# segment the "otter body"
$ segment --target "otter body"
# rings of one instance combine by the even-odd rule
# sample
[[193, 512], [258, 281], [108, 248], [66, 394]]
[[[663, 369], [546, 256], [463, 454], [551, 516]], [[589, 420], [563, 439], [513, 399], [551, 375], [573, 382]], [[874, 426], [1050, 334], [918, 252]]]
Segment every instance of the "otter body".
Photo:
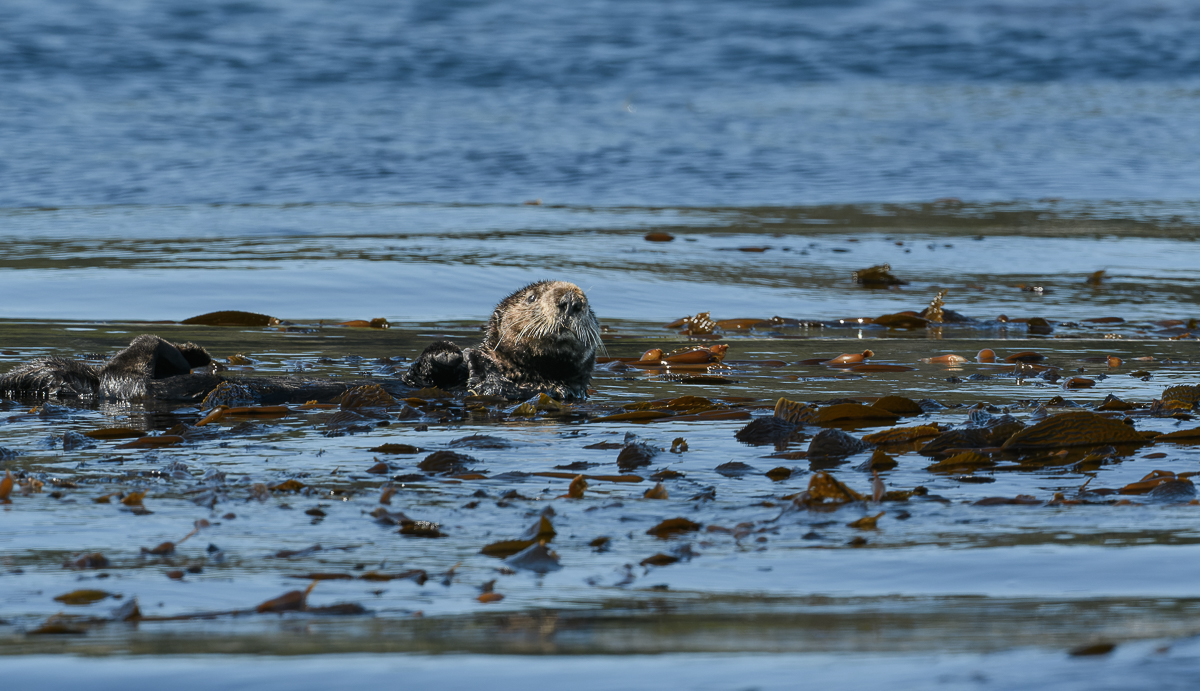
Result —
[[540, 281], [524, 287], [502, 300], [493, 311], [483, 341], [477, 346], [464, 349], [446, 340], [430, 344], [402, 378], [405, 383], [415, 387], [464, 388], [471, 394], [500, 396], [512, 399], [526, 398], [541, 392], [565, 400], [586, 398], [597, 350], [601, 347], [599, 325], [583, 291], [572, 283], [557, 281]]
[[[63, 399], [97, 399], [142, 400], [197, 404], [227, 379], [216, 374], [219, 367], [202, 347], [191, 343], [175, 344], [153, 335], [140, 335], [129, 346], [115, 355], [100, 369], [75, 360], [59, 357], [40, 358], [18, 366], [0, 377], [0, 394], [17, 397], [42, 396]], [[290, 377], [271, 378], [237, 378], [247, 403], [276, 404], [314, 400], [325, 402], [364, 382], [336, 382], [307, 380]], [[402, 388], [393, 383], [388, 390]]]
[[[189, 391], [211, 390], [221, 379], [215, 375], [215, 364], [204, 348], [192, 343], [174, 344], [152, 335], [140, 335], [128, 347], [115, 355], [100, 371], [99, 396], [119, 399], [162, 398], [167, 391], [185, 394]], [[193, 368], [207, 368], [207, 371], [193, 374]]]
[[214, 365], [212, 359], [203, 348], [192, 343], [174, 344], [153, 335], [141, 335], [99, 369], [78, 361], [60, 357], [40, 358], [21, 365], [0, 377], [0, 392], [12, 395], [37, 394], [61, 398], [88, 398], [96, 396], [129, 400], [144, 398], [188, 399], [188, 391], [204, 394], [221, 380], [211, 373], [191, 374], [194, 368]]

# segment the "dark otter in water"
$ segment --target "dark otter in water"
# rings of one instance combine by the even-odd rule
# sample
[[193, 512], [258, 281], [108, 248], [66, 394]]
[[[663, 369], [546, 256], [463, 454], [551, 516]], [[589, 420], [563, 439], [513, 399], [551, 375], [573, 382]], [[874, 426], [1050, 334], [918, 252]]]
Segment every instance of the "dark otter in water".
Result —
[[[127, 400], [147, 399], [168, 402], [198, 403], [226, 379], [216, 374], [220, 367], [202, 347], [191, 343], [175, 344], [153, 335], [140, 335], [99, 369], [69, 358], [55, 357], [40, 358], [18, 366], [0, 377], [0, 394], [21, 397], [33, 395], [61, 398], [103, 398]], [[305, 380], [289, 377], [272, 378], [237, 378], [246, 401], [273, 404], [314, 400], [327, 401], [364, 382], [334, 382]]]
[[483, 341], [477, 346], [464, 349], [448, 341], [438, 341], [428, 346], [401, 380], [414, 387], [465, 388], [472, 394], [524, 398], [543, 392], [560, 399], [586, 399], [597, 349], [601, 347], [599, 323], [583, 291], [575, 284], [559, 281], [540, 281], [521, 288], [501, 301], [490, 318]]
[[[190, 390], [201, 395], [216, 386], [221, 380], [212, 373], [213, 360], [203, 348], [192, 343], [174, 344], [153, 335], [141, 335], [99, 370], [82, 362], [60, 357], [40, 358], [18, 366], [0, 378], [0, 392], [12, 394], [42, 394], [61, 398], [102, 396], [107, 398], [130, 399], [157, 397], [176, 399], [189, 397], [183, 394]], [[209, 366], [211, 370], [193, 375], [192, 369]]]

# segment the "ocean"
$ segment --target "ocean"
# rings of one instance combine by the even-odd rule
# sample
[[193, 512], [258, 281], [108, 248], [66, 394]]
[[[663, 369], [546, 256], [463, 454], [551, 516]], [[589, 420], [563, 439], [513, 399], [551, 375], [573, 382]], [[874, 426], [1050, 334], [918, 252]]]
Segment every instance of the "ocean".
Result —
[[[558, 409], [423, 391], [346, 427], [358, 412], [296, 406], [199, 427], [202, 404], [0, 397], [0, 468], [20, 483], [0, 509], [0, 677], [14, 688], [126, 688], [133, 682], [200, 688], [322, 688], [402, 681], [448, 688], [794, 688], [800, 679], [847, 688], [1186, 688], [1196, 673], [1195, 474], [1200, 448], [1187, 439], [1152, 443], [1152, 435], [1195, 430], [1200, 294], [1200, 4], [1175, 0], [548, 1], [2, 0], [0, 11], [0, 372], [46, 354], [102, 362], [142, 332], [200, 344], [237, 376], [394, 379], [436, 337], [471, 344], [499, 299], [528, 282], [552, 277], [580, 284], [605, 329], [591, 400]], [[821, 409], [906, 398], [905, 423], [970, 434], [1087, 411], [1134, 425], [1146, 443], [1080, 445], [1027, 453], [981, 445], [949, 472], [920, 453], [926, 439], [870, 449], [822, 459], [813, 440], [842, 428], [856, 439], [886, 430], [900, 413], [844, 424], [806, 424], [772, 449], [734, 436], [785, 398]], [[479, 551], [539, 525], [552, 519], [560, 570], [531, 574]], [[725, 325], [703, 336], [729, 346], [725, 362], [676, 371], [642, 353], [711, 344], [666, 324], [706, 313]], [[823, 472], [870, 496], [875, 469], [892, 498], [810, 506], [803, 494]], [[181, 325], [186, 318], [229, 309], [278, 317], [279, 327]], [[913, 317], [938, 297], [968, 320], [890, 328], [882, 317]], [[426, 453], [467, 453], [473, 472], [439, 477], [419, 465]], [[312, 610], [264, 614], [254, 609], [311, 582]], [[444, 540], [397, 535], [389, 510], [441, 525]], [[616, 449], [641, 444], [661, 453], [643, 470], [621, 468]], [[860, 286], [854, 272], [886, 264], [898, 280], [888, 288]], [[686, 516], [696, 531], [660, 540], [646, 528]], [[574, 472], [595, 473], [585, 499], [564, 498]], [[875, 360], [855, 369], [828, 364], [841, 353]], [[142, 608], [135, 624], [110, 609], [133, 601]], [[112, 427], [156, 444], [123, 448]], [[70, 566], [97, 551], [107, 556], [100, 570]], [[383, 318], [391, 329], [352, 328], [343, 322]], [[1174, 494], [1148, 489], [1169, 473]]]

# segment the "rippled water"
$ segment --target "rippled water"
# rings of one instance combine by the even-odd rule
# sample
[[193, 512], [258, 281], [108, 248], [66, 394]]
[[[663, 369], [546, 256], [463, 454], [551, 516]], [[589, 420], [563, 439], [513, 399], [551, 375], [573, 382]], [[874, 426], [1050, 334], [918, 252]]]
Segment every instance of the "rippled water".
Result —
[[[793, 512], [790, 500], [825, 463], [801, 458], [808, 440], [777, 450], [736, 442], [740, 421], [584, 422], [643, 402], [685, 395], [710, 396], [760, 416], [781, 396], [804, 402], [900, 395], [949, 405], [918, 420], [962, 427], [976, 403], [1026, 419], [1057, 396], [1092, 407], [1109, 395], [1147, 405], [1170, 386], [1198, 383], [1200, 144], [1200, 11], [1187, 2], [665, 2], [102, 2], [7, 2], [0, 15], [0, 372], [38, 355], [105, 358], [143, 331], [200, 343], [221, 359], [241, 352], [254, 362], [230, 374], [387, 378], [437, 336], [470, 343], [498, 299], [526, 282], [552, 276], [581, 284], [606, 328], [607, 355], [620, 358], [688, 342], [664, 323], [708, 310], [715, 319], [785, 317], [802, 323], [724, 332], [732, 368], [716, 380], [600, 368], [593, 398], [568, 417], [510, 417], [507, 405], [427, 407], [427, 417], [330, 437], [328, 411], [220, 425], [208, 436], [158, 450], [62, 449], [63, 433], [121, 425], [157, 434], [201, 415], [173, 405], [84, 402], [47, 417], [26, 412], [38, 401], [0, 401], [0, 466], [47, 485], [0, 508], [0, 668], [17, 685], [112, 687], [136, 654], [142, 682], [267, 688], [392, 679], [398, 672], [450, 688], [510, 688], [575, 679], [579, 687], [789, 687], [797, 677], [839, 685], [958, 688], [1183, 687], [1194, 673], [1196, 506], [1132, 496], [1132, 505], [1047, 505], [1055, 493], [1118, 488], [1155, 470], [1196, 471], [1200, 446], [1164, 444], [1121, 450], [1099, 466], [1076, 466], [1081, 454], [954, 475], [926, 471], [930, 459], [908, 450], [882, 477], [890, 490], [923, 486], [936, 498]], [[683, 436], [690, 450], [654, 459], [686, 476], [666, 481], [667, 501], [642, 499], [648, 483], [593, 482], [585, 501], [559, 499], [570, 480], [529, 475], [582, 459], [614, 474], [616, 451], [583, 448], [633, 433], [664, 449]], [[320, 580], [309, 604], [360, 603], [368, 616], [240, 615], [122, 624], [101, 619], [135, 596], [148, 618], [245, 609], [305, 584], [310, 573], [396, 572], [424, 568], [430, 581]], [[562, 571], [512, 574], [479, 547], [521, 533], [551, 505]], [[1066, 375], [1094, 378], [1096, 387], [1074, 391], [994, 365], [920, 363], [921, 357], [1037, 349]], [[467, 448], [488, 479], [411, 478], [425, 454], [478, 432], [507, 439], [507, 448]], [[939, 290], [972, 324], [892, 331], [869, 323], [880, 315], [923, 308]], [[447, 539], [406, 538], [369, 518], [389, 477], [401, 477], [392, 508], [442, 525]], [[291, 322], [290, 330], [187, 327], [172, 322], [228, 308], [261, 312]], [[875, 362], [913, 366], [905, 372], [848, 372], [803, 362], [870, 348]], [[851, 273], [883, 262], [907, 285], [876, 291], [854, 284]], [[659, 541], [645, 528], [681, 515], [715, 530]], [[366, 473], [383, 442], [414, 443], [427, 452], [391, 457], [387, 478]], [[78, 588], [101, 588], [123, 598], [70, 608], [52, 598]], [[1134, 412], [1137, 429], [1162, 432], [1194, 426], [1194, 420]], [[860, 492], [871, 486], [859, 453], [831, 470]], [[315, 489], [254, 501], [250, 487], [289, 479]], [[146, 516], [95, 498], [144, 488]], [[63, 569], [64, 560], [99, 550], [113, 562], [102, 571]], [[166, 557], [141, 551], [183, 537], [201, 517], [214, 523]], [[85, 635], [30, 634], [61, 610]], [[1118, 644], [1110, 656], [1074, 659], [1065, 652], [1095, 641]], [[977, 499], [1031, 494], [1041, 505], [973, 506]], [[336, 322], [384, 317], [388, 331], [342, 328]], [[847, 523], [882, 510], [878, 531], [858, 531]], [[639, 565], [658, 551], [684, 556], [666, 567]], [[504, 600], [484, 605], [477, 596], [490, 579]], [[1030, 333], [1023, 319], [1047, 318], [1051, 333]], [[753, 467], [739, 476], [716, 471], [731, 460]], [[794, 473], [780, 482], [763, 474], [780, 465]], [[180, 582], [164, 572], [198, 566]]]
[[844, 3], [760, 1], [643, 3], [465, 2], [177, 2], [10, 2], [0, 12], [0, 135], [5, 141], [0, 206], [128, 203], [370, 201], [519, 202], [527, 199], [586, 204], [791, 204], [929, 200], [946, 197], [1001, 201], [1044, 198], [1194, 200], [1200, 158], [1198, 10], [1189, 2], [927, 2], [884, 0]]

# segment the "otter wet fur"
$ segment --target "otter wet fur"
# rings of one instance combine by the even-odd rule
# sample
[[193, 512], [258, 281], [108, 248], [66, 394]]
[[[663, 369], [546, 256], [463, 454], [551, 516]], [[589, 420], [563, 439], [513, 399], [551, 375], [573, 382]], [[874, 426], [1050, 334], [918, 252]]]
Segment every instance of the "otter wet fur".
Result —
[[140, 335], [99, 369], [78, 361], [60, 357], [41, 358], [22, 364], [0, 377], [0, 391], [11, 395], [37, 394], [60, 398], [85, 398], [97, 396], [127, 400], [156, 396], [169, 379], [171, 389], [160, 393], [179, 394], [191, 388], [208, 390], [220, 382], [211, 373], [192, 375], [192, 368], [214, 365], [212, 359], [203, 348], [192, 343], [174, 344], [153, 335]]
[[[223, 368], [201, 347], [191, 343], [175, 344], [153, 335], [140, 335], [99, 369], [72, 359], [57, 357], [40, 358], [20, 365], [0, 376], [0, 394], [17, 398], [100, 399], [135, 400], [199, 404], [223, 382], [230, 381], [215, 373]], [[311, 401], [328, 402], [355, 386], [378, 382], [306, 380], [290, 377], [235, 378], [247, 395], [246, 401], [270, 405]], [[407, 388], [392, 380], [378, 383], [399, 396]]]
[[402, 379], [408, 385], [417, 387], [466, 388], [470, 394], [520, 399], [543, 393], [560, 400], [586, 399], [597, 352], [601, 345], [599, 324], [583, 291], [571, 282], [541, 281], [523, 287], [502, 300], [496, 307], [488, 323], [483, 341], [477, 346], [464, 349], [449, 341], [438, 341], [426, 348]]

